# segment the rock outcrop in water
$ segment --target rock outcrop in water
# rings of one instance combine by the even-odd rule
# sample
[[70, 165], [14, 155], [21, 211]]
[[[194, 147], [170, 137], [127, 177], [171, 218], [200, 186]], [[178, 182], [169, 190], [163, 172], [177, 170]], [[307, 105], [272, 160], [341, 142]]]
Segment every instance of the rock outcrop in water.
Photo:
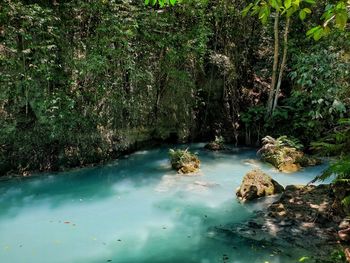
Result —
[[227, 150], [227, 148], [224, 143], [225, 143], [224, 138], [221, 136], [215, 136], [215, 140], [210, 142], [204, 146], [205, 149], [213, 151], [218, 151]]
[[306, 155], [301, 151], [302, 145], [299, 143], [284, 136], [275, 139], [269, 136], [267, 136], [262, 139], [263, 144], [262, 148], [257, 152], [261, 154], [261, 159], [271, 164], [282, 172], [288, 173], [295, 172], [301, 169], [301, 167], [312, 166], [322, 163], [319, 159], [313, 158]]
[[268, 175], [258, 169], [254, 169], [246, 174], [243, 179], [241, 186], [237, 190], [236, 194], [239, 199], [243, 201], [249, 201], [261, 197], [277, 194], [283, 192], [284, 188], [279, 183], [274, 180]]
[[[348, 238], [348, 228], [350, 224], [349, 220], [342, 217], [345, 215], [334, 206], [337, 198], [334, 191], [330, 185], [319, 185], [299, 186], [291, 185], [286, 187], [285, 191], [279, 200], [271, 205], [266, 210], [256, 212], [255, 216], [247, 222], [224, 227], [216, 228], [217, 234], [223, 234], [227, 236], [239, 236], [255, 242], [262, 242], [266, 245], [273, 246], [286, 253], [291, 250], [300, 252], [300, 254], [309, 258], [308, 262], [332, 262], [331, 255], [335, 249], [339, 249], [338, 238], [340, 233], [346, 242]], [[344, 252], [350, 252], [349, 249]]]
[[200, 160], [198, 158], [195, 154], [191, 153], [186, 149], [187, 150], [179, 150], [181, 149], [176, 150], [170, 149], [169, 154], [170, 156], [170, 160], [172, 168], [178, 171], [178, 173], [185, 174], [191, 173], [195, 173], [199, 171], [200, 164]]

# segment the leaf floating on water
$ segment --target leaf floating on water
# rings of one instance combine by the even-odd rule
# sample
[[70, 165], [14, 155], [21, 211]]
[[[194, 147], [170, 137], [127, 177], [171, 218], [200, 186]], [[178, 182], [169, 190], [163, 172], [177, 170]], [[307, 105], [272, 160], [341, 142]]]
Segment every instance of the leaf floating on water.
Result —
[[4, 250], [6, 251], [10, 250], [10, 246], [6, 245], [5, 247], [4, 245]]

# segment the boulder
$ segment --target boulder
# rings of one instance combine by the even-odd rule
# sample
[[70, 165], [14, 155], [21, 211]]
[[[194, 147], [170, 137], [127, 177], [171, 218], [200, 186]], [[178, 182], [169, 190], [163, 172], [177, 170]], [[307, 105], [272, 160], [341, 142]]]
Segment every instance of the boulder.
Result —
[[181, 167], [178, 170], [179, 173], [185, 174], [198, 172], [200, 163], [198, 159], [194, 159], [188, 162], [183, 163]]
[[200, 161], [196, 155], [192, 153], [190, 153], [187, 149], [185, 150], [179, 150], [181, 149], [176, 150], [170, 149], [169, 154], [171, 164], [172, 168], [178, 171], [178, 173], [185, 174], [198, 172], [200, 165]]
[[279, 171], [286, 173], [291, 173], [299, 171], [301, 168], [301, 167], [298, 163], [288, 162], [285, 162], [281, 163], [278, 167]]
[[266, 136], [263, 140], [263, 144], [262, 148], [257, 152], [261, 154], [261, 159], [266, 162], [270, 163], [280, 171], [287, 173], [295, 172], [299, 170], [303, 167], [317, 165], [321, 163], [321, 160], [305, 155], [301, 150], [302, 147], [285, 136], [282, 136], [276, 139], [269, 136]]
[[343, 229], [338, 231], [338, 235], [340, 239], [340, 240], [345, 241], [350, 241], [350, 228], [345, 228], [347, 229]]
[[[297, 255], [302, 255], [311, 257], [309, 262], [319, 263], [323, 262], [326, 263], [335, 262], [330, 259], [330, 255], [337, 249], [339, 249], [339, 245], [337, 233], [339, 221], [335, 222], [332, 216], [334, 212], [332, 208], [332, 204], [335, 197], [331, 192], [330, 185], [291, 185], [285, 187], [285, 190], [278, 200], [265, 209], [255, 212], [253, 217], [243, 222], [217, 226], [218, 234], [223, 233], [229, 239], [237, 239], [237, 236], [245, 238], [251, 242], [255, 242], [259, 245], [264, 244], [265, 247], [273, 247], [273, 248], [290, 255], [291, 249], [296, 254], [291, 256], [296, 259], [292, 262], [302, 262]], [[344, 218], [340, 225], [347, 230], [349, 223]], [[341, 231], [342, 238], [347, 239], [348, 231]], [[344, 252], [348, 254], [350, 260], [350, 249]], [[342, 242], [341, 246], [348, 246]]]
[[268, 175], [258, 169], [254, 169], [246, 174], [243, 179], [241, 186], [238, 189], [236, 193], [237, 197], [243, 201], [249, 201], [261, 197], [277, 194], [283, 192], [284, 190], [283, 186], [282, 186], [274, 180]]
[[347, 262], [350, 262], [350, 248], [345, 248], [344, 252]]
[[213, 151], [218, 151], [227, 150], [227, 147], [225, 145], [225, 141], [223, 137], [221, 136], [215, 136], [215, 140], [210, 142], [204, 146], [204, 148]]
[[226, 148], [221, 144], [217, 143], [214, 141], [212, 142], [210, 142], [204, 146], [204, 148], [212, 151], [218, 151], [223, 150]]

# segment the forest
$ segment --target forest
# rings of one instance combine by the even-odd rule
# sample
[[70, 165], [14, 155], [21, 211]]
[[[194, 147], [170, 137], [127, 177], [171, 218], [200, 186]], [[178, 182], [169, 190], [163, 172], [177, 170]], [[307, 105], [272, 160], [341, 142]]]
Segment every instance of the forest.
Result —
[[[350, 4], [350, 0], [140, 0], [1, 0], [0, 8], [0, 202], [5, 204], [0, 213], [7, 217], [20, 219], [26, 204], [34, 211], [45, 204], [53, 210], [47, 213], [51, 224], [75, 226], [74, 217], [68, 210], [57, 211], [65, 207], [67, 200], [86, 200], [91, 197], [101, 202], [108, 196], [123, 196], [124, 191], [133, 191], [142, 199], [154, 200], [148, 192], [144, 197], [138, 188], [151, 187], [155, 178], [159, 178], [160, 189], [171, 189], [169, 198], [158, 204], [169, 214], [196, 201], [206, 191], [205, 203], [179, 215], [178, 231], [187, 231], [185, 245], [196, 247], [196, 251], [178, 247], [182, 240], [173, 233], [168, 236], [178, 241], [166, 246], [161, 242], [163, 235], [152, 232], [142, 251], [132, 256], [127, 249], [115, 254], [104, 252], [83, 256], [72, 250], [70, 256], [52, 262], [286, 262], [350, 262]], [[285, 214], [275, 225], [285, 226], [285, 216], [294, 221], [278, 235], [287, 237], [293, 230], [291, 226], [299, 224], [297, 214], [302, 214], [304, 224], [312, 224], [312, 231], [295, 238], [292, 249], [280, 249], [271, 237], [252, 238], [248, 232], [261, 221], [249, 221], [245, 200], [283, 193], [282, 197], [269, 205], [261, 218], [274, 214], [273, 220], [281, 217], [281, 205]], [[45, 262], [33, 255], [26, 261], [15, 253], [15, 246], [23, 246], [23, 255], [30, 253], [18, 238], [32, 238], [32, 234], [23, 230], [17, 237], [9, 232], [0, 239], [0, 261], [12, 263], [27, 262]], [[242, 245], [242, 261], [237, 261], [240, 256], [213, 238], [195, 243], [188, 240], [204, 230], [237, 242], [233, 247]], [[248, 226], [240, 226], [239, 234], [228, 227], [212, 230], [213, 226], [239, 221], [226, 219], [225, 210], [239, 213]], [[233, 186], [239, 186], [246, 173], [237, 196], [242, 201], [228, 208], [220, 191], [235, 200]], [[197, 194], [188, 198], [186, 205], [181, 202], [178, 191], [190, 188]], [[86, 226], [94, 238], [108, 245], [108, 241], [97, 235], [103, 230]], [[211, 181], [179, 175], [198, 172], [210, 177]], [[303, 250], [305, 235], [321, 242], [310, 245], [309, 250]], [[220, 200], [221, 209], [208, 206], [211, 194]], [[304, 208], [289, 207], [292, 196], [298, 196]], [[157, 215], [162, 219], [163, 212], [153, 211], [150, 219], [147, 211], [141, 218], [152, 221]], [[205, 213], [205, 223], [198, 225], [194, 217], [198, 211]], [[18, 229], [17, 225], [5, 225], [0, 214], [0, 232], [6, 228]], [[226, 189], [229, 171], [236, 176], [230, 189]], [[60, 251], [49, 248], [43, 255], [59, 255]], [[125, 174], [130, 176], [130, 185], [122, 187]], [[260, 190], [259, 181], [274, 188]], [[337, 243], [322, 251], [319, 247], [329, 243]], [[63, 242], [65, 237], [58, 235], [53, 242]], [[102, 228], [117, 227], [109, 221]], [[101, 251], [91, 245], [83, 250]], [[205, 254], [217, 248], [219, 255]], [[216, 183], [211, 173], [221, 174]], [[172, 228], [165, 223], [161, 223], [164, 231]], [[130, 236], [116, 238], [121, 243]], [[50, 235], [50, 227], [45, 225], [44, 230]], [[187, 224], [195, 224], [198, 228], [188, 228]], [[276, 249], [267, 252], [261, 246]], [[332, 238], [321, 233], [333, 232]], [[78, 237], [70, 237], [72, 241], [80, 242]], [[170, 162], [161, 163], [170, 155]], [[37, 200], [30, 203], [28, 196]], [[171, 178], [171, 168], [176, 170]], [[244, 182], [250, 190], [246, 193]], [[217, 190], [216, 184], [225, 189]], [[72, 218], [63, 219], [62, 214]]]

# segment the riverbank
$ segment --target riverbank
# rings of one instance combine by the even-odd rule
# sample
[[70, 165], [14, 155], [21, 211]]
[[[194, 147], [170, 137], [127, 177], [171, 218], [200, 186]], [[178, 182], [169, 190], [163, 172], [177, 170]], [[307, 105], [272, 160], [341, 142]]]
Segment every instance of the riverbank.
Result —
[[268, 206], [265, 210], [259, 211], [247, 222], [216, 228], [217, 233], [227, 236], [239, 236], [246, 239], [259, 242], [268, 246], [277, 247], [281, 253], [288, 254], [289, 250], [297, 251], [308, 262], [336, 262], [332, 256], [336, 251], [340, 251], [346, 248], [346, 244], [341, 244], [338, 236], [338, 232], [348, 220], [341, 208], [340, 201], [337, 195], [339, 190], [336, 191], [332, 185], [288, 185], [279, 200]]
[[94, 144], [93, 142], [84, 144], [84, 149], [79, 145], [68, 145], [57, 148], [53, 144], [46, 150], [46, 154], [43, 148], [38, 151], [32, 149], [31, 154], [27, 153], [22, 157], [17, 159], [15, 155], [17, 152], [7, 152], [7, 155], [3, 154], [0, 161], [0, 178], [27, 177], [37, 173], [54, 172], [62, 172], [87, 167], [92, 167], [105, 164], [111, 161], [140, 150], [153, 148], [165, 143], [163, 140], [155, 139], [148, 135], [148, 133], [136, 133], [128, 136], [124, 135], [117, 139], [101, 140], [98, 145]]

